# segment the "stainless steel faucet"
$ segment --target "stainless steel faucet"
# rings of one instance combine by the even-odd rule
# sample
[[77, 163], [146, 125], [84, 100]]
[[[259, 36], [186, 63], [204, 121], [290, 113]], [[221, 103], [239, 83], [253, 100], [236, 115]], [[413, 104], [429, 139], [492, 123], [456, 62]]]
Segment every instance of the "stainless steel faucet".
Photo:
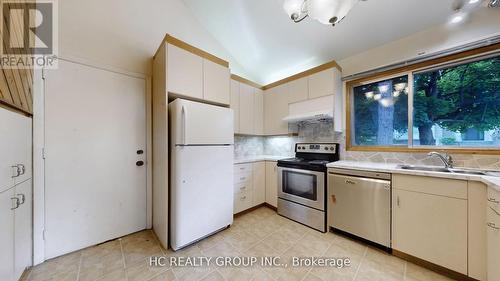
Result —
[[446, 169], [447, 168], [453, 168], [454, 163], [453, 160], [452, 156], [448, 154], [444, 154], [444, 155], [438, 152], [434, 151], [428, 153], [428, 156], [434, 156], [438, 157], [444, 164]]

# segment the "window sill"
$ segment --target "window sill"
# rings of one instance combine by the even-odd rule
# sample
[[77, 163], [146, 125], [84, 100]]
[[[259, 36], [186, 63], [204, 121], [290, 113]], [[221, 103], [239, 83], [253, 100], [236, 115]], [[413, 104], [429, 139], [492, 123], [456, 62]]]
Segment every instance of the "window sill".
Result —
[[500, 148], [452, 148], [430, 147], [411, 147], [383, 146], [349, 146], [345, 149], [348, 151], [371, 152], [392, 152], [415, 153], [425, 153], [429, 152], [434, 151], [444, 152], [452, 154], [465, 154], [488, 155], [500, 155]]

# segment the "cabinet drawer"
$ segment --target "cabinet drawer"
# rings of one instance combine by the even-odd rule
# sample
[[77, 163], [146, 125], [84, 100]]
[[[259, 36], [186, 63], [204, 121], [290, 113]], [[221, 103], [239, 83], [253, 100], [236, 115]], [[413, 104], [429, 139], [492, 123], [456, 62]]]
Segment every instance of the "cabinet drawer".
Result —
[[236, 194], [240, 192], [251, 192], [253, 188], [253, 184], [252, 181], [248, 181], [244, 182], [236, 183], [234, 185], [234, 194]]
[[460, 180], [440, 178], [421, 176], [403, 175], [399, 175], [395, 174], [397, 175], [393, 175], [393, 188], [398, 189], [423, 193], [444, 196], [457, 198], [462, 199], [467, 199], [467, 192], [468, 183], [464, 180]]
[[489, 189], [488, 187], [487, 202], [488, 206], [495, 210], [496, 212], [500, 213], [500, 192], [499, 192], [494, 189], [490, 187]]
[[251, 181], [252, 181], [252, 172], [248, 172], [250, 173], [242, 173], [234, 174], [234, 182], [235, 184], [244, 183]]
[[234, 212], [235, 214], [250, 208], [252, 207], [252, 203], [253, 201], [251, 192], [243, 191], [244, 192], [239, 192], [234, 195]]
[[252, 163], [246, 163], [244, 164], [238, 164], [234, 165], [234, 173], [235, 175], [245, 173], [251, 173], [252, 171]]

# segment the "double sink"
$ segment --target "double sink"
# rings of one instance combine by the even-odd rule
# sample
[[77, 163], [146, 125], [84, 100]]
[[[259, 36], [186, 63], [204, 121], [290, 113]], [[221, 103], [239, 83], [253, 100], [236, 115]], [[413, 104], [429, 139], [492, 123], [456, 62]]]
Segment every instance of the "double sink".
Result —
[[397, 168], [405, 170], [425, 171], [432, 172], [439, 172], [459, 174], [469, 175], [490, 176], [500, 177], [500, 172], [498, 171], [492, 171], [476, 169], [451, 168], [442, 167], [424, 166], [403, 165], [399, 165]]

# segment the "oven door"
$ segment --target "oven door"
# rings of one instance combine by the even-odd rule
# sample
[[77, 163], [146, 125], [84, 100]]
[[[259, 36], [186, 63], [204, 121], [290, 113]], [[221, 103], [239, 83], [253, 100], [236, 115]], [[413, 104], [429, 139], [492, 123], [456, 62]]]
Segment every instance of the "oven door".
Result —
[[294, 202], [317, 209], [323, 211], [325, 210], [325, 173], [323, 172], [311, 171], [307, 170], [282, 167], [278, 167], [278, 196], [279, 198]]

